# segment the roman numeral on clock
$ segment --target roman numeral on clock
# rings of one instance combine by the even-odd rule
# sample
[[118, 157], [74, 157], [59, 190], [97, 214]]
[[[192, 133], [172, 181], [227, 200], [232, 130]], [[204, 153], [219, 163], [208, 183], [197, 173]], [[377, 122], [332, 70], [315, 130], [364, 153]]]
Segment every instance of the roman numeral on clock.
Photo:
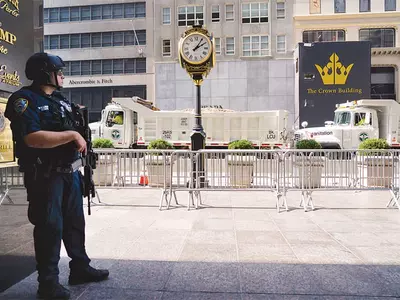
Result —
[[186, 56], [189, 56], [190, 54], [187, 50], [185, 53]]

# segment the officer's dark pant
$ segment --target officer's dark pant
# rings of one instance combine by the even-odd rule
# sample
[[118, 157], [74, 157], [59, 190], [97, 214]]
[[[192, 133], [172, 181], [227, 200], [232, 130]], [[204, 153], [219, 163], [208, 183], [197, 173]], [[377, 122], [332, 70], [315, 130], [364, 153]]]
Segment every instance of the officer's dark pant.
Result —
[[28, 215], [30, 221], [34, 226], [34, 243], [39, 282], [58, 282], [58, 275], [59, 273], [58, 264], [60, 257], [61, 239], [63, 241], [69, 257], [72, 259], [69, 265], [71, 269], [77, 269], [86, 267], [90, 261], [86, 253], [85, 246], [85, 222], [83, 208], [82, 187], [80, 174], [78, 171], [72, 174], [57, 173], [53, 172], [48, 177], [38, 171], [35, 178], [34, 173], [25, 173], [25, 184], [27, 191], [29, 204]]

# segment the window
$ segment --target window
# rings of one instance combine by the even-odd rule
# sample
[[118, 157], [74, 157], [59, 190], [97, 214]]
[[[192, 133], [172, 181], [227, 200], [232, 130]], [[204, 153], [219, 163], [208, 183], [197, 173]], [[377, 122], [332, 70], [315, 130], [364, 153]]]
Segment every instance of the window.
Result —
[[103, 60], [102, 63], [102, 74], [112, 74], [112, 60]]
[[86, 6], [79, 6], [56, 8], [47, 8], [43, 10], [44, 18], [44, 23], [79, 21], [107, 19], [115, 18], [114, 19], [126, 18], [130, 19], [135, 18], [142, 18], [146, 16], [146, 6], [145, 2], [133, 2], [135, 3], [115, 4], [110, 4]]
[[123, 40], [123, 32], [114, 32], [113, 35], [113, 46], [123, 46], [124, 41]]
[[263, 23], [268, 22], [268, 3], [251, 3], [247, 4], [242, 4], [242, 23]]
[[51, 23], [55, 22], [59, 22], [59, 9], [57, 8], [51, 8], [49, 11], [49, 22]]
[[204, 21], [203, 12], [203, 6], [190, 6], [186, 7], [179, 7], [178, 10], [178, 26], [190, 26], [195, 24], [196, 22], [194, 21], [198, 21], [200, 25], [203, 25]]
[[396, 0], [385, 0], [385, 11], [396, 11]]
[[146, 59], [144, 58], [138, 58], [136, 59], [135, 60], [135, 65], [136, 73], [146, 73]]
[[59, 36], [57, 35], [53, 35], [55, 36], [50, 36], [50, 49], [59, 49]]
[[102, 18], [102, 9], [101, 5], [96, 5], [98, 6], [92, 6], [91, 13], [91, 20], [98, 20]]
[[216, 55], [220, 55], [221, 53], [221, 39], [219, 38], [215, 38], [215, 51]]
[[113, 19], [118, 19], [123, 18], [124, 7], [123, 4], [115, 4], [113, 5], [113, 9], [112, 16], [113, 14]]
[[111, 127], [116, 124], [117, 125], [123, 125], [124, 115], [123, 111], [110, 111], [108, 114], [106, 124], [107, 127]]
[[390, 67], [384, 66], [386, 67], [371, 67], [371, 99], [396, 99], [396, 71], [394, 67]]
[[124, 5], [124, 18], [134, 18], [135, 14], [135, 8], [134, 3], [127, 3], [125, 4]]
[[112, 5], [103, 5], [102, 8], [102, 19], [111, 19], [112, 17]]
[[235, 42], [234, 37], [227, 37], [226, 40], [226, 55], [234, 55], [235, 53]]
[[334, 3], [334, 9], [335, 13], [345, 13], [346, 11], [346, 0], [335, 0]]
[[244, 36], [243, 39], [243, 56], [264, 56], [268, 55], [269, 51], [269, 37], [267, 36]]
[[70, 12], [69, 7], [62, 7], [64, 8], [60, 8], [60, 22], [68, 22], [70, 19]]
[[101, 33], [93, 33], [95, 34], [91, 34], [91, 47], [100, 47], [102, 46], [102, 42]]
[[[98, 33], [75, 34], [67, 35], [52, 35], [53, 42], [51, 48], [52, 49], [84, 48], [97, 47], [125, 46], [133, 45], [137, 45], [139, 41], [139, 45], [146, 45], [146, 30], [138, 30], [135, 37], [135, 31], [108, 32]], [[49, 36], [45, 36], [45, 46], [48, 50], [50, 46], [49, 41]], [[60, 43], [55, 42], [56, 37], [60, 37]]]
[[171, 10], [168, 6], [168, 8], [163, 8], [162, 11], [162, 17], [163, 23], [161, 24], [166, 25], [170, 25], [171, 23]]
[[113, 74], [123, 74], [124, 70], [123, 65], [123, 59], [116, 59], [114, 60], [113, 61]]
[[43, 22], [45, 23], [49, 23], [49, 9], [43, 9]]
[[234, 21], [234, 5], [232, 4], [226, 4], [225, 9], [225, 17], [226, 21]]
[[70, 48], [70, 42], [69, 35], [61, 35], [60, 38], [60, 49], [66, 49]]
[[350, 125], [351, 119], [351, 113], [349, 112], [337, 112], [336, 114], [335, 112], [334, 122], [335, 124], [340, 125]]
[[371, 43], [371, 47], [375, 48], [384, 47], [395, 47], [395, 29], [393, 28], [375, 28], [373, 29], [360, 29], [359, 34], [360, 32], [360, 41], [370, 41]]
[[135, 68], [135, 63], [134, 59], [124, 59], [124, 73], [127, 74], [132, 73], [136, 73], [134, 72]]
[[345, 41], [345, 31], [343, 30], [324, 30], [320, 31], [316, 30], [311, 30], [313, 31], [304, 31], [303, 34], [303, 42], [305, 43], [322, 42], [341, 41]]
[[100, 60], [93, 60], [95, 61], [91, 61], [92, 69], [91, 68], [92, 74], [93, 75], [102, 74], [102, 61]]
[[82, 61], [81, 64], [81, 75], [90, 75], [91, 72], [90, 67], [91, 67], [90, 65], [90, 61]]
[[277, 38], [277, 53], [285, 53], [286, 51], [286, 36], [284, 35], [278, 35]]
[[89, 34], [81, 34], [81, 48], [89, 48], [91, 44], [91, 35]]
[[362, 12], [370, 12], [370, 9], [371, 5], [370, 0], [359, 0], [359, 11]]
[[220, 22], [220, 6], [218, 5], [212, 5], [212, 22]]
[[85, 6], [87, 7], [81, 7], [81, 16], [80, 20], [84, 21], [86, 20], [90, 20], [91, 16], [91, 7], [89, 6]]
[[285, 2], [277, 2], [277, 19], [284, 19], [285, 17]]
[[110, 32], [104, 32], [106, 33], [102, 33], [102, 47], [108, 47], [112, 46], [112, 33]]
[[79, 21], [80, 19], [80, 8], [78, 7], [71, 7], [70, 10], [70, 21]]
[[74, 76], [81, 75], [80, 65], [80, 61], [71, 61], [70, 65], [71, 67], [71, 76]]
[[162, 43], [162, 55], [163, 57], [167, 57], [171, 56], [171, 41], [169, 40], [163, 40]]

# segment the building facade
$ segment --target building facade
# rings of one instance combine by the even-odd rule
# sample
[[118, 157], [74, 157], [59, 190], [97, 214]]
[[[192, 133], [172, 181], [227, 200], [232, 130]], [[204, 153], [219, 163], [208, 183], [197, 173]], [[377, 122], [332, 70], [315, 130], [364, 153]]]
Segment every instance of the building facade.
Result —
[[371, 45], [371, 98], [378, 99], [394, 99], [400, 102], [400, 78], [399, 74], [400, 62], [400, 0], [311, 0], [307, 1], [301, 0], [296, 0], [294, 4], [294, 39], [296, 44], [300, 42], [307, 43], [341, 41], [369, 41]]
[[110, 102], [112, 97], [126, 97], [137, 96], [148, 99], [154, 99], [154, 84], [153, 5], [152, 1], [119, 0], [111, 2], [107, 0], [68, 0], [51, 0], [45, 1], [44, 14], [44, 48], [47, 52], [58, 55], [66, 62], [64, 94], [74, 102], [90, 107], [90, 121], [98, 120], [102, 109]]
[[164, 110], [194, 108], [196, 95], [194, 85], [178, 62], [178, 42], [183, 32], [197, 21], [205, 26], [215, 38], [217, 64], [202, 84], [202, 105], [216, 105], [235, 110], [263, 110], [286, 109], [293, 113], [294, 109], [293, 24], [293, 6], [291, 1], [272, 0], [268, 1], [262, 0], [255, 1], [243, 0], [220, 1], [216, 0], [160, 0], [155, 2], [154, 20], [155, 72], [156, 102], [158, 107]]

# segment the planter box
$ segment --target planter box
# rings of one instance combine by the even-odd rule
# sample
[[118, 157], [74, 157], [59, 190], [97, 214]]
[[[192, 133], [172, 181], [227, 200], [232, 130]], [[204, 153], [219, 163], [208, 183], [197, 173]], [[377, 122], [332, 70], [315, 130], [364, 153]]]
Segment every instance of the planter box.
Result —
[[115, 173], [117, 170], [117, 162], [116, 157], [115, 155], [105, 154], [99, 154], [99, 159], [97, 162], [96, 169], [93, 170], [93, 180], [95, 184], [95, 185], [104, 186], [110, 186], [113, 184], [114, 180]]
[[171, 165], [173, 165], [169, 156], [166, 157], [162, 156], [153, 155], [149, 155], [144, 157], [144, 161], [145, 169], [147, 170], [149, 186], [154, 187], [162, 187], [166, 186], [170, 186], [171, 182]]
[[227, 157], [229, 181], [231, 186], [239, 187], [244, 188], [248, 188], [251, 186], [253, 178], [253, 172], [255, 160], [255, 156], [250, 156], [228, 155]]
[[312, 188], [317, 188], [321, 186], [322, 170], [324, 166], [324, 162], [323, 158], [319, 157], [296, 157], [294, 163], [295, 174], [296, 182], [297, 187], [309, 189]]
[[381, 157], [373, 157], [365, 158], [364, 161], [367, 168], [367, 185], [373, 187], [384, 187], [388, 188], [391, 187], [393, 180], [394, 164], [398, 162], [397, 158], [388, 157], [384, 157], [380, 156]]

